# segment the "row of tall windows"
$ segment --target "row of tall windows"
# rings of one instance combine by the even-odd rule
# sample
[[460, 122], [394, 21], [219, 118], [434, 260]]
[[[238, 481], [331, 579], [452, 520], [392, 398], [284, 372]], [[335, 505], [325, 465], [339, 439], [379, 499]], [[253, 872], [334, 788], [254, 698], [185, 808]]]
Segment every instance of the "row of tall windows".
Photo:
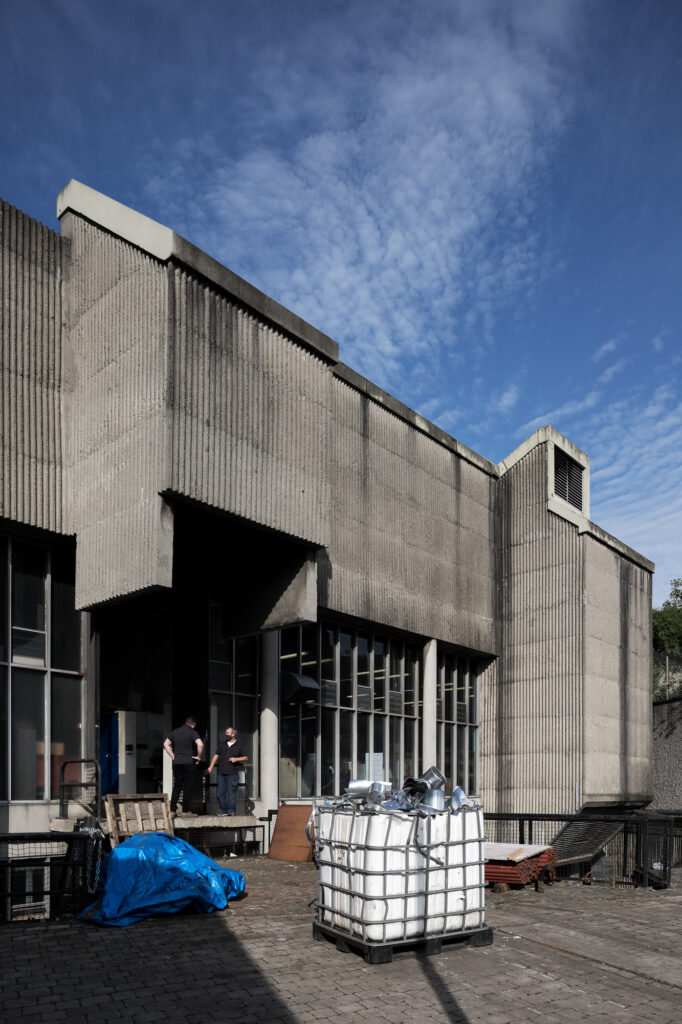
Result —
[[447, 652], [439, 652], [437, 684], [437, 742], [438, 764], [448, 779], [461, 786], [468, 793], [477, 795], [479, 786], [477, 748], [478, 728], [476, 662]]
[[259, 653], [257, 636], [237, 638], [228, 636], [227, 627], [228, 616], [224, 605], [218, 601], [210, 603], [209, 618], [209, 757], [214, 753], [220, 740], [225, 739], [225, 729], [231, 725], [237, 730], [239, 742], [248, 755], [246, 784], [249, 796], [257, 796], [259, 792]]
[[42, 800], [58, 798], [60, 768], [65, 759], [82, 757], [82, 680], [80, 660], [80, 615], [75, 609], [74, 556], [72, 552], [0, 536], [0, 744], [0, 800]]
[[[303, 625], [280, 631], [280, 667], [281, 689], [280, 716], [280, 792], [282, 797], [341, 794], [352, 778], [390, 781], [398, 787], [406, 776], [415, 776], [419, 762], [419, 721], [421, 710], [421, 647], [387, 635], [325, 623], [319, 625]], [[296, 675], [305, 677], [296, 687]], [[306, 680], [316, 683], [312, 689]]]

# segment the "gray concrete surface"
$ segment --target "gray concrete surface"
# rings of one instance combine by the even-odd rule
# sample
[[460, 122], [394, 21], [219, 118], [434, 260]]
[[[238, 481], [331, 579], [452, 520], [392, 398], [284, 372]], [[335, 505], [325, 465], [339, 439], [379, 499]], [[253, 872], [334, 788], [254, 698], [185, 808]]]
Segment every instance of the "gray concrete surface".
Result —
[[434, 957], [400, 956], [389, 965], [369, 966], [358, 955], [340, 953], [332, 943], [312, 941], [310, 902], [316, 894], [316, 868], [310, 864], [289, 864], [253, 858], [228, 862], [245, 873], [247, 896], [225, 911], [202, 917], [191, 913], [152, 919], [128, 928], [103, 928], [70, 920], [0, 926], [3, 1020], [117, 1022], [205, 1022], [304, 1024], [331, 1021], [347, 1022], [518, 1024], [538, 1020], [568, 1024], [573, 1021], [679, 1023], [682, 1019], [682, 936], [679, 926], [682, 903], [681, 888], [658, 892], [562, 883], [538, 895], [530, 888], [490, 897], [488, 919], [495, 929], [494, 945], [483, 949], [453, 948]]

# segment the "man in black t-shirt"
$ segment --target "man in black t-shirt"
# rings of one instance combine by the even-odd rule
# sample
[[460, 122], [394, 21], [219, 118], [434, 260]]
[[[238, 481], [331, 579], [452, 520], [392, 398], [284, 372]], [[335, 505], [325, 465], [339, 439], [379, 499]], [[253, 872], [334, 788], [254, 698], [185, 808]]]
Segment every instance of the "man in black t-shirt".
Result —
[[203, 753], [204, 745], [196, 729], [196, 719], [190, 716], [186, 719], [185, 724], [172, 731], [164, 742], [164, 748], [173, 761], [173, 786], [170, 805], [171, 813], [176, 814], [179, 800], [182, 793], [183, 814], [191, 814], [190, 808], [192, 785], [194, 778], [196, 765], [201, 759]]
[[218, 795], [219, 807], [218, 814], [233, 816], [236, 812], [236, 798], [239, 781], [239, 773], [241, 764], [247, 761], [248, 757], [243, 749], [238, 743], [236, 730], [230, 726], [226, 730], [226, 739], [220, 742], [206, 772], [207, 776], [218, 763]]

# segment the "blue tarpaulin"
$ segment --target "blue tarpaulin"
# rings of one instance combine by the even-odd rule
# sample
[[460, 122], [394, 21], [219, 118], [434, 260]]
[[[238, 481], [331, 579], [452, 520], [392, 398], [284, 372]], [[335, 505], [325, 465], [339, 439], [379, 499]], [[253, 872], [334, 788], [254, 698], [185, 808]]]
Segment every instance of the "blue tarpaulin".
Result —
[[99, 898], [79, 915], [81, 919], [104, 925], [126, 926], [152, 915], [171, 914], [191, 904], [199, 912], [210, 912], [215, 909], [224, 909], [229, 899], [244, 891], [245, 877], [239, 872], [223, 868], [180, 838], [157, 832], [135, 835], [114, 848], [103, 861], [100, 879]]

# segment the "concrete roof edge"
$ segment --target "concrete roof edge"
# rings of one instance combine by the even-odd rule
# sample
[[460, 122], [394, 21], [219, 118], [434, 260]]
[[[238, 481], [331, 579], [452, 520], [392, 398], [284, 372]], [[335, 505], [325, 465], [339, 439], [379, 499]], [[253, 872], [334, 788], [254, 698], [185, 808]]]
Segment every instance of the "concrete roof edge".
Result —
[[589, 458], [586, 454], [550, 425], [546, 425], [539, 428], [525, 440], [496, 466], [500, 477], [507, 472], [531, 451], [541, 444], [551, 441], [555, 443], [584, 468], [589, 468]]
[[469, 448], [361, 375], [345, 364], [340, 362], [333, 369], [334, 374], [352, 387], [368, 396], [374, 401], [437, 442], [446, 447], [487, 474], [495, 477], [499, 474], [494, 464]]
[[594, 539], [622, 555], [630, 561], [653, 574], [655, 571], [655, 563], [624, 543], [608, 533], [594, 523], [590, 521], [581, 529], [580, 533], [586, 533]]
[[175, 260], [219, 287], [247, 306], [330, 362], [338, 361], [339, 344], [234, 273], [177, 233], [127, 206], [73, 179], [62, 190], [57, 200], [57, 214], [60, 219], [68, 210], [83, 217], [163, 262]]

